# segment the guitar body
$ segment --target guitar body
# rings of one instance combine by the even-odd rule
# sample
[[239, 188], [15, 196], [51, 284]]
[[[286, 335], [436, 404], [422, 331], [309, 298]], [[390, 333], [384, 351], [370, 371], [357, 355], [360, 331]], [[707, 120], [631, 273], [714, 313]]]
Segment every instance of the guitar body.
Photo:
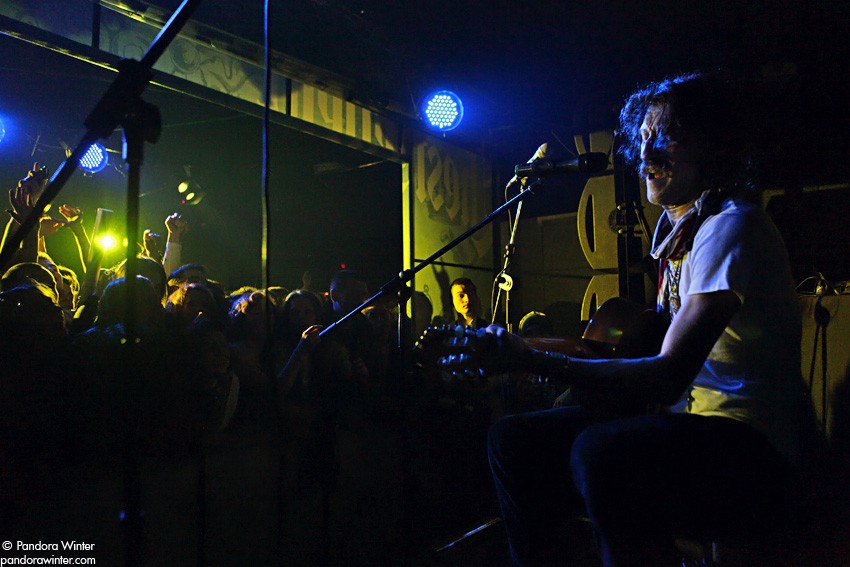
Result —
[[[614, 298], [605, 302], [594, 314], [586, 327], [581, 339], [524, 339], [532, 348], [557, 352], [576, 358], [637, 358], [653, 356], [659, 353], [666, 329], [663, 318], [657, 313], [629, 300], [622, 298]], [[610, 419], [657, 411], [647, 401], [629, 392], [621, 391], [615, 397], [607, 393], [602, 395], [592, 389], [571, 386], [566, 397], [567, 401], [558, 405], [568, 405], [572, 402], [590, 409], [599, 419]]]
[[622, 298], [612, 298], [599, 307], [587, 325], [581, 339], [569, 338], [532, 337], [523, 339], [531, 348], [564, 354], [578, 358], [639, 358], [658, 354], [666, 329], [661, 316], [632, 301]]

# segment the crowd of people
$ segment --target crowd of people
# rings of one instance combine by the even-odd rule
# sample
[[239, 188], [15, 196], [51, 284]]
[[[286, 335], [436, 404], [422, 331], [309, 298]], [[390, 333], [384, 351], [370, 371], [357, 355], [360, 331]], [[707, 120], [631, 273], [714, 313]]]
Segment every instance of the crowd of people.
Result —
[[[189, 227], [179, 213], [165, 218], [166, 239], [146, 229], [140, 251], [129, 271], [126, 260], [113, 267], [101, 267], [102, 253], [90, 242], [79, 209], [62, 204], [55, 219], [45, 215], [34, 231], [24, 239], [0, 282], [0, 358], [2, 362], [0, 424], [0, 494], [3, 526], [23, 526], [33, 504], [48, 488], [70, 489], [59, 470], [112, 467], [119, 472], [126, 467], [128, 450], [143, 458], [182, 457], [204, 444], [263, 446], [280, 456], [279, 478], [282, 507], [305, 484], [333, 488], [339, 464], [338, 427], [354, 427], [366, 416], [393, 414], [401, 393], [395, 332], [395, 313], [389, 308], [375, 305], [338, 326], [331, 335], [319, 339], [319, 331], [356, 308], [368, 297], [365, 277], [350, 269], [336, 273], [324, 294], [282, 287], [225, 289], [202, 265], [182, 262], [182, 239]], [[37, 163], [10, 193], [10, 217], [3, 245], [30, 211], [47, 182]], [[49, 254], [50, 234], [67, 228], [75, 235], [85, 270], [79, 274], [57, 263]]]
[[[462, 502], [481, 499], [477, 487], [486, 476], [483, 436], [490, 418], [445, 394], [445, 383], [402, 372], [397, 339], [398, 310], [391, 305], [371, 305], [320, 338], [321, 330], [354, 310], [369, 297], [366, 278], [352, 269], [336, 272], [324, 293], [278, 286], [225, 289], [203, 265], [184, 262], [183, 245], [189, 225], [178, 212], [165, 218], [163, 236], [146, 229], [136, 257], [107, 267], [81, 210], [65, 203], [41, 219], [20, 244], [0, 281], [0, 358], [2, 365], [0, 406], [0, 521], [12, 531], [44, 539], [48, 523], [40, 508], [47, 494], [74, 493], [94, 475], [116, 479], [132, 491], [148, 461], [180, 461], [204, 454], [208, 499], [226, 501], [225, 510], [205, 520], [221, 541], [230, 541], [230, 560], [267, 563], [282, 548], [310, 564], [328, 555], [335, 539], [338, 554], [349, 554], [354, 541], [378, 537], [384, 545], [427, 545], [424, 541], [404, 543], [400, 516], [416, 506], [419, 511], [407, 527], [427, 522], [423, 537], [447, 536], [433, 520], [440, 512], [431, 495], [448, 490]], [[48, 182], [38, 163], [10, 192], [10, 216], [2, 246], [26, 217]], [[451, 282], [458, 324], [486, 325], [475, 286], [467, 277]], [[50, 255], [51, 235], [68, 229], [76, 239], [82, 274], [62, 265]], [[432, 307], [428, 298], [418, 291], [408, 337], [412, 341], [431, 321]], [[334, 533], [333, 522], [352, 522], [359, 517], [354, 536]], [[371, 521], [363, 517], [362, 507], [375, 507]], [[383, 502], [376, 502], [375, 488], [382, 484]], [[404, 492], [408, 504], [390, 503]], [[309, 500], [313, 492], [321, 494], [319, 504]], [[113, 504], [126, 509], [125, 496]], [[157, 500], [156, 490], [144, 497]]]

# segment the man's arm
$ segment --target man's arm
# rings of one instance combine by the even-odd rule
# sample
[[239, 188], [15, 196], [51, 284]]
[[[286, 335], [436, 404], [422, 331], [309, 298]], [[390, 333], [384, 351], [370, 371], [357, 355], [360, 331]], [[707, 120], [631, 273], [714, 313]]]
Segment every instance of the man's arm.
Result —
[[618, 395], [634, 393], [648, 401], [668, 405], [676, 402], [695, 377], [716, 342], [740, 306], [740, 299], [734, 292], [727, 290], [689, 296], [667, 331], [660, 353], [656, 356], [637, 359], [580, 359], [529, 349], [520, 338], [494, 326], [488, 327], [488, 332], [496, 335], [503, 351], [508, 350], [516, 364], [526, 370], [563, 379], [570, 384], [596, 393]]
[[165, 250], [162, 262], [165, 272], [167, 276], [182, 265], [182, 239], [188, 229], [188, 225], [179, 213], [174, 213], [165, 219], [165, 225], [168, 232]]
[[[32, 175], [31, 171], [31, 176], [19, 182], [18, 187], [9, 191], [9, 199], [11, 208], [6, 211], [11, 215], [12, 219], [7, 226], [2, 245], [6, 247], [6, 241], [12, 227], [16, 230], [20, 230], [20, 226], [27, 217], [32, 213], [35, 200], [32, 187], [27, 182]], [[38, 258], [40, 235], [40, 223], [36, 223], [35, 227], [22, 239], [16, 262], [36, 262]]]
[[[11, 208], [6, 210], [13, 219], [7, 225], [0, 248], [5, 248], [7, 239], [13, 227], [20, 228], [20, 224], [32, 213], [34, 205], [46, 187], [49, 180], [46, 169], [41, 167], [37, 161], [24, 179], [18, 180], [17, 187], [9, 191], [9, 200]], [[21, 243], [16, 262], [36, 262], [38, 257], [40, 237], [39, 235], [40, 223], [37, 223], [34, 228], [26, 236]]]
[[61, 215], [66, 219], [65, 226], [71, 230], [75, 238], [80, 259], [83, 271], [87, 271], [87, 260], [91, 243], [82, 223], [82, 213], [81, 209], [70, 206], [66, 204], [62, 204], [58, 209]]

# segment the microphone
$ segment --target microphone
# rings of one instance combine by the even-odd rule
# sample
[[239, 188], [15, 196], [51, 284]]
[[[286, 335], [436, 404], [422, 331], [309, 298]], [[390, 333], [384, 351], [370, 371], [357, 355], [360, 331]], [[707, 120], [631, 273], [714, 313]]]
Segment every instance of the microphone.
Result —
[[[533, 156], [528, 160], [527, 164], [531, 164], [537, 160], [543, 159], [546, 154], [548, 149], [548, 143], [542, 143], [539, 147]], [[506, 185], [506, 189], [511, 186], [522, 178], [528, 177], [525, 175], [519, 175], [518, 171], [519, 165], [515, 167], [515, 174], [509, 181]]]
[[515, 166], [516, 177], [544, 177], [564, 173], [575, 173], [590, 174], [603, 172], [607, 169], [609, 160], [608, 154], [599, 152], [585, 153], [577, 157], [564, 160], [557, 160], [542, 158], [535, 159], [525, 164]]

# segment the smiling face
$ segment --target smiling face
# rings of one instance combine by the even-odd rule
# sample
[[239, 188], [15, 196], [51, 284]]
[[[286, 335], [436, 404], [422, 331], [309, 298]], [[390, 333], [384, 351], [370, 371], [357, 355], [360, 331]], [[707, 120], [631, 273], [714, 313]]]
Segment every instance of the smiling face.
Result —
[[700, 173], [695, 153], [683, 143], [670, 138], [669, 133], [664, 130], [665, 107], [653, 106], [647, 111], [640, 129], [641, 138], [640, 167], [640, 174], [646, 183], [648, 201], [663, 207], [672, 213], [678, 210], [689, 208], [702, 192]]

